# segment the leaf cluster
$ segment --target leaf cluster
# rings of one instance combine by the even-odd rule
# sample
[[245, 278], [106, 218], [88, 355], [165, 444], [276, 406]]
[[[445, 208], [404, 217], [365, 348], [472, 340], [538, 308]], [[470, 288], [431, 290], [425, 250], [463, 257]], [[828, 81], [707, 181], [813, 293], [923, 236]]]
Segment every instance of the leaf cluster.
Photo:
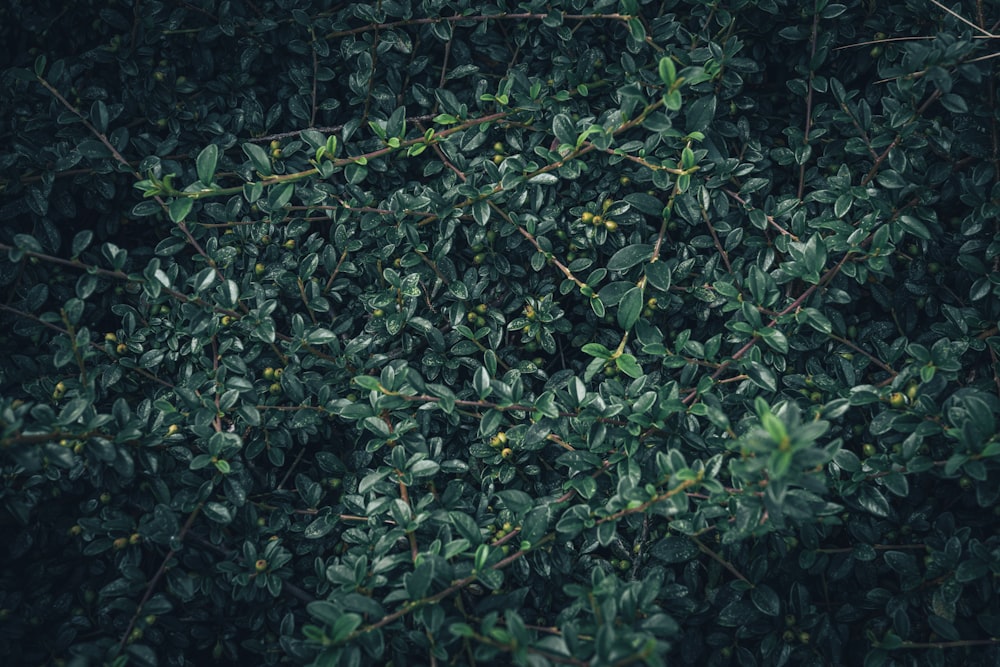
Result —
[[87, 1], [0, 7], [0, 36], [15, 47], [0, 70], [0, 214], [0, 351], [0, 522], [6, 529], [0, 576], [0, 653], [19, 664], [195, 665], [216, 661], [253, 664], [888, 665], [995, 664], [1000, 656], [998, 415], [1000, 130], [994, 52], [999, 15], [983, 3], [639, 0], [469, 3], [465, 0], [139, 4]]

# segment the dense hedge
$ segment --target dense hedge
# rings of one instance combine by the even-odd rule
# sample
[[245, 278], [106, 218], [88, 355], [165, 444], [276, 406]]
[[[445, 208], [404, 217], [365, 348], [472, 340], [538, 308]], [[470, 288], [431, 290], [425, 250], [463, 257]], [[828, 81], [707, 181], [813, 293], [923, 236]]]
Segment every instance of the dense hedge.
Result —
[[0, 9], [2, 115], [0, 229], [0, 524], [0, 655], [15, 665], [395, 664], [992, 665], [1000, 664], [998, 371], [1000, 152], [996, 49], [1000, 10], [980, 0], [740, 0], [322, 1], [12, 1]]

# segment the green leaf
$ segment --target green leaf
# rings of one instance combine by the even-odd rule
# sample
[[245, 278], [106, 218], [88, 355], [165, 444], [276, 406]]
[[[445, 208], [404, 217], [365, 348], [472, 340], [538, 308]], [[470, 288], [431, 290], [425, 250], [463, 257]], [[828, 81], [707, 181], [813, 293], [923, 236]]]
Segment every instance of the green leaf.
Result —
[[468, 625], [464, 623], [453, 623], [449, 625], [449, 632], [457, 637], [467, 638], [471, 638], [475, 636], [475, 631]]
[[474, 558], [474, 571], [477, 572], [481, 571], [487, 566], [490, 554], [490, 545], [483, 543], [477, 546]]
[[904, 187], [906, 185], [906, 181], [894, 170], [884, 170], [879, 173], [876, 179], [880, 185], [889, 189], [896, 189]]
[[669, 56], [664, 56], [659, 60], [658, 71], [661, 82], [668, 88], [672, 87], [676, 79], [676, 68], [672, 60]]
[[107, 106], [102, 100], [97, 100], [91, 104], [90, 117], [92, 123], [99, 133], [106, 134], [108, 129], [109, 120], [109, 114]]
[[641, 377], [643, 373], [641, 368], [633, 355], [627, 354], [622, 354], [615, 359], [616, 366], [621, 372], [630, 377], [635, 378]]
[[834, 215], [838, 218], [844, 217], [850, 209], [853, 203], [853, 198], [850, 193], [845, 193], [837, 198], [834, 205]]
[[688, 537], [680, 536], [669, 536], [660, 540], [651, 547], [650, 552], [652, 557], [667, 564], [676, 564], [686, 562], [694, 559], [700, 554], [700, 550], [696, 544]]
[[386, 133], [388, 137], [404, 138], [406, 131], [406, 107], [400, 106], [393, 111], [386, 124]]
[[665, 292], [669, 291], [671, 284], [671, 272], [669, 267], [666, 263], [659, 261], [647, 263], [644, 267], [645, 274], [650, 285], [656, 289]]
[[560, 113], [555, 115], [552, 122], [552, 130], [555, 137], [560, 143], [572, 146], [575, 145], [577, 137], [576, 126], [568, 115]]
[[75, 398], [67, 403], [61, 410], [57, 419], [57, 423], [64, 426], [68, 426], [74, 423], [84, 412], [91, 404], [86, 398]]
[[306, 606], [307, 612], [315, 619], [326, 625], [332, 625], [339, 618], [341, 611], [332, 603], [325, 600], [316, 600], [309, 602]]
[[637, 18], [630, 18], [627, 22], [631, 37], [637, 42], [645, 42], [646, 38], [646, 32], [641, 20]]
[[93, 231], [89, 230], [81, 230], [74, 235], [71, 246], [71, 256], [76, 257], [86, 249], [91, 243], [94, 236]]
[[560, 533], [564, 539], [570, 539], [574, 537], [584, 530], [593, 521], [590, 517], [590, 508], [586, 505], [574, 505], [565, 511], [556, 524], [556, 530]]
[[546, 534], [551, 515], [551, 511], [548, 506], [542, 505], [531, 509], [525, 516], [522, 521], [520, 536], [522, 540], [533, 544], [537, 542]]
[[890, 508], [889, 504], [884, 495], [877, 489], [870, 485], [865, 484], [859, 487], [855, 498], [858, 503], [863, 508], [870, 513], [883, 518], [889, 516]]
[[815, 308], [803, 308], [797, 314], [797, 318], [804, 321], [815, 330], [824, 334], [828, 334], [832, 333], [833, 328], [829, 319], [819, 310]]
[[379, 378], [367, 375], [360, 375], [352, 378], [352, 382], [365, 390], [374, 391], [381, 391], [381, 386]]
[[714, 95], [704, 96], [689, 103], [686, 108], [685, 132], [689, 133], [707, 130], [715, 115], [716, 111], [717, 101]]
[[455, 511], [449, 511], [448, 516], [449, 520], [459, 534], [472, 545], [479, 545], [482, 541], [482, 535], [479, 527], [471, 517], [461, 512]]
[[482, 400], [489, 396], [492, 391], [490, 378], [485, 368], [481, 367], [475, 371], [473, 379], [473, 386], [479, 399]]
[[268, 208], [273, 211], [284, 208], [287, 205], [295, 191], [295, 185], [292, 183], [280, 183], [270, 187], [268, 191]]
[[756, 608], [767, 616], [777, 617], [781, 612], [781, 604], [780, 599], [776, 592], [770, 587], [764, 584], [759, 584], [752, 589], [750, 594], [751, 600]]
[[326, 514], [315, 519], [307, 526], [303, 532], [303, 536], [307, 539], [320, 539], [330, 533], [336, 526], [338, 522], [337, 515], [331, 514]]
[[214, 522], [222, 524], [228, 524], [232, 522], [232, 511], [225, 505], [218, 502], [206, 502], [202, 509], [205, 516]]
[[206, 186], [212, 185], [218, 160], [218, 147], [214, 144], [208, 144], [199, 154], [196, 160], [196, 168], [199, 181]]
[[787, 354], [789, 349], [788, 341], [785, 335], [780, 331], [771, 327], [767, 327], [756, 332], [768, 346], [783, 354]]
[[965, 114], [969, 113], [969, 108], [964, 98], [954, 93], [948, 93], [941, 96], [940, 101], [941, 103], [947, 110], [957, 114]]
[[178, 223], [185, 221], [187, 216], [193, 208], [194, 200], [188, 197], [182, 197], [171, 200], [168, 206], [168, 211], [171, 221]]
[[776, 392], [778, 389], [776, 377], [772, 370], [759, 362], [751, 361], [747, 370], [747, 374], [751, 381], [759, 387], [768, 391]]
[[613, 521], [605, 521], [597, 525], [597, 538], [600, 545], [605, 547], [611, 544], [615, 539], [617, 532], [617, 522]]
[[522, 491], [514, 489], [497, 491], [496, 496], [502, 501], [505, 506], [517, 516], [525, 514], [534, 504], [532, 497], [528, 494]]
[[338, 617], [332, 626], [330, 634], [331, 640], [336, 644], [345, 642], [348, 638], [363, 622], [363, 618], [359, 614], [353, 613], [344, 613]]
[[250, 160], [255, 171], [265, 177], [272, 175], [271, 165], [269, 157], [265, 149], [257, 144], [246, 142], [241, 146], [244, 153]]
[[353, 162], [346, 165], [344, 171], [347, 182], [353, 185], [361, 184], [367, 176], [368, 170], [366, 166]]
[[630, 330], [638, 319], [640, 315], [644, 305], [643, 289], [639, 287], [633, 287], [625, 293], [619, 305], [617, 316], [617, 322], [624, 330]]
[[662, 217], [664, 206], [663, 202], [656, 197], [645, 193], [637, 192], [639, 193], [629, 193], [624, 198], [631, 206], [643, 213], [657, 218]]
[[608, 261], [606, 268], [610, 271], [624, 271], [644, 261], [648, 261], [651, 259], [653, 246], [648, 244], [633, 244], [625, 247], [617, 251]]
[[612, 356], [612, 352], [606, 347], [598, 343], [588, 343], [581, 346], [581, 351], [588, 355], [602, 359], [610, 359]]

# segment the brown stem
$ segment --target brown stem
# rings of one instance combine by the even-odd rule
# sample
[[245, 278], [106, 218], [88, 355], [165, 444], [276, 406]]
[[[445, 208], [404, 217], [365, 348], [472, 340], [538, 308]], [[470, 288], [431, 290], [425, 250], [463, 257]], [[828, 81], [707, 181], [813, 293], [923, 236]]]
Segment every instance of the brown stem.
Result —
[[[131, 632], [143, 611], [144, 605], [149, 601], [158, 582], [165, 574], [169, 564], [176, 553], [175, 549], [171, 548], [164, 557], [157, 571], [147, 586], [146, 590], [135, 611], [125, 631], [115, 653], [115, 657], [121, 654], [127, 643]], [[189, 515], [185, 523], [177, 534], [177, 541], [182, 542], [201, 510], [204, 503], [199, 503]]]
[[701, 551], [715, 560], [740, 580], [748, 584], [753, 584], [729, 562], [724, 559], [695, 536], [689, 534], [688, 538], [692, 540]]
[[[422, 25], [452, 22], [456, 23], [465, 21], [478, 22], [493, 20], [513, 20], [517, 21], [530, 20], [542, 20], [548, 17], [548, 13], [519, 13], [515, 14], [505, 14], [465, 16], [460, 15], [431, 17], [408, 19], [379, 24], [371, 24], [351, 29], [331, 32], [325, 35], [324, 40], [353, 35], [373, 30], [390, 29], [412, 25]], [[627, 21], [631, 16], [613, 13], [607, 14], [567, 14], [563, 16], [564, 20], [582, 21], [591, 20], [608, 20]]]
[[[806, 114], [803, 139], [803, 145], [808, 146], [812, 120], [811, 117], [813, 102], [813, 83], [815, 76], [815, 72], [812, 65], [812, 61], [815, 57], [818, 38], [818, 29], [820, 14], [817, 10], [814, 15], [810, 41], [810, 53], [809, 76], [807, 84], [808, 88], [806, 102]], [[806, 165], [804, 160], [800, 166], [799, 181], [797, 193], [797, 198], [801, 201], [804, 195]]]

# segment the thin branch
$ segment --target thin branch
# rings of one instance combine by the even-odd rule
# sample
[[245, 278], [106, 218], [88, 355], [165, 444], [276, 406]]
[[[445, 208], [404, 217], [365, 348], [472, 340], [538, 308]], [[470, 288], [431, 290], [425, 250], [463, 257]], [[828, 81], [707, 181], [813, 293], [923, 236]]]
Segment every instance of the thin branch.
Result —
[[740, 580], [752, 586], [753, 584], [729, 562], [723, 558], [713, 550], [706, 545], [694, 535], [689, 535], [688, 538], [692, 540], [701, 551], [712, 558]]
[[929, 0], [935, 5], [964, 24], [988, 38], [995, 39], [999, 37], [991, 33], [942, 4], [937, 0]]
[[[543, 20], [549, 17], [549, 13], [521, 13], [515, 14], [480, 15], [470, 16], [459, 15], [408, 19], [379, 24], [371, 24], [351, 29], [331, 32], [324, 35], [324, 40], [353, 35], [374, 30], [386, 30], [413, 25], [421, 25], [445, 23], [458, 23], [466, 21], [475, 22], [483, 22], [493, 20]], [[607, 14], [565, 14], [562, 19], [573, 21], [604, 20], [627, 21], [632, 16], [615, 13]]]
[[[811, 117], [813, 102], [813, 84], [815, 76], [815, 72], [811, 62], [815, 57], [818, 40], [818, 30], [820, 14], [818, 10], [814, 14], [810, 43], [811, 48], [810, 53], [810, 64], [806, 105], [806, 114], [803, 138], [803, 146], [809, 146], [809, 136], [812, 122]], [[799, 181], [797, 193], [797, 199], [802, 200], [804, 195], [806, 162], [804, 159], [800, 166]]]
[[[122, 636], [114, 656], [120, 655], [126, 646], [131, 632], [142, 613], [144, 605], [149, 601], [159, 581], [165, 574], [171, 561], [177, 552], [172, 547], [164, 557], [157, 571], [147, 586], [146, 590]], [[202, 509], [203, 503], [199, 503], [189, 515], [185, 523], [177, 534], [177, 542], [182, 542]]]

